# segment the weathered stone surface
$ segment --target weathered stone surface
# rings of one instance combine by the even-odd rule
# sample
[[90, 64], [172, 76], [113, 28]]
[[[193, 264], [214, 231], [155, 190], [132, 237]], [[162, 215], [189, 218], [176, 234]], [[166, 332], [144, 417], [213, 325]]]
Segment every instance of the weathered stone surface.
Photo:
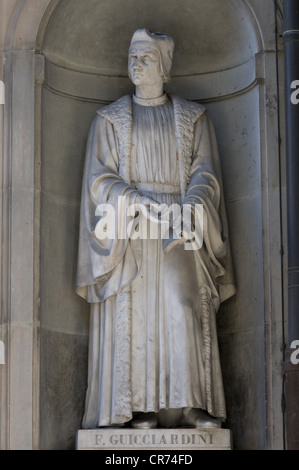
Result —
[[40, 448], [43, 450], [70, 450], [74, 449], [77, 429], [80, 428], [84, 408], [85, 394], [85, 390], [87, 379], [87, 338], [84, 336], [67, 334], [41, 329], [41, 361], [43, 366], [41, 370], [41, 387], [40, 391], [41, 409], [41, 413], [40, 417], [42, 425], [40, 431]]
[[114, 450], [118, 451], [125, 450], [205, 450], [230, 450], [232, 447], [230, 430], [222, 429], [209, 430], [207, 429], [185, 429], [181, 428], [175, 429], [160, 429], [142, 430], [114, 428], [101, 428], [93, 430], [79, 430], [77, 436], [77, 450]]
[[[75, 300], [75, 293], [68, 293], [65, 305], [61, 301], [61, 287], [71, 289], [74, 274], [77, 226], [75, 210], [80, 199], [80, 177], [89, 120], [104, 101], [113, 100], [127, 92], [125, 34], [129, 38], [134, 28], [142, 26], [165, 30], [165, 24], [178, 42], [183, 38], [174, 70], [175, 91], [187, 89], [190, 99], [204, 99], [215, 125], [223, 163], [223, 175], [239, 298], [224, 305], [219, 316], [220, 343], [228, 408], [229, 427], [234, 431], [234, 448], [280, 448], [283, 444], [283, 419], [280, 402], [282, 389], [281, 364], [282, 321], [281, 234], [280, 219], [286, 226], [283, 96], [283, 55], [280, 36], [281, 18], [276, 16], [273, 0], [188, 1], [182, 10], [178, 0], [149, 2], [145, 0], [130, 1], [130, 9], [121, 2], [92, 2], [96, 8], [89, 9], [85, 0], [3, 0], [0, 4], [0, 78], [5, 84], [5, 104], [0, 107], [0, 139], [3, 150], [0, 181], [1, 225], [1, 287], [0, 338], [5, 344], [5, 365], [0, 365], [0, 448], [25, 449], [44, 447], [51, 448], [72, 448], [79, 423], [78, 416], [71, 418], [78, 401], [76, 395], [69, 395], [68, 409], [62, 410], [65, 382], [69, 391], [72, 383], [62, 372], [86, 361], [86, 339], [75, 348], [68, 346], [81, 331], [86, 336], [88, 323], [83, 304]], [[35, 75], [36, 61], [43, 53], [54, 59], [46, 72], [45, 90], [42, 106], [38, 97], [42, 73]], [[39, 265], [38, 197], [43, 191], [42, 214], [42, 270]], [[65, 348], [56, 348], [57, 342], [48, 338], [48, 331], [66, 334]], [[43, 185], [39, 187], [38, 170], [41, 141]], [[42, 361], [39, 352], [39, 320], [45, 333], [41, 339]], [[65, 231], [59, 237], [51, 225], [62, 225]], [[113, 54], [116, 30], [120, 54]], [[58, 366], [58, 353], [64, 354], [63, 367]], [[254, 70], [254, 58], [259, 60], [259, 70]], [[61, 284], [61, 271], [69, 269]], [[117, 70], [113, 77], [107, 76], [106, 71]], [[132, 25], [126, 20], [135, 15]], [[279, 108], [276, 101], [279, 93], [281, 98]], [[68, 203], [60, 209], [61, 200]], [[39, 364], [42, 377], [39, 381]]]

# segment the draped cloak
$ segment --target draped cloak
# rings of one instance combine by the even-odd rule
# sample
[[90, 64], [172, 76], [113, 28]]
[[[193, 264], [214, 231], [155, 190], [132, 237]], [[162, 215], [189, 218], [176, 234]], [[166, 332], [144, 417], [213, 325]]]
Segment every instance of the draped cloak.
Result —
[[[173, 95], [168, 96], [168, 116], [164, 107], [165, 121], [162, 125], [164, 134], [173, 133], [169, 138], [168, 159], [163, 160], [162, 169], [154, 172], [150, 159], [148, 171], [143, 172], [147, 150], [141, 134], [135, 127], [138, 114], [142, 117], [141, 107], [133, 103], [131, 96], [127, 95], [99, 110], [91, 126], [88, 140], [82, 190], [77, 282], [76, 292], [91, 304], [88, 390], [83, 427], [88, 428], [124, 423], [131, 419], [135, 411], [157, 411], [161, 409], [191, 407], [202, 408], [220, 419], [226, 416], [217, 337], [215, 315], [221, 303], [233, 295], [235, 291], [221, 176], [221, 169], [214, 129], [205, 109], [200, 105]], [[111, 204], [115, 210], [116, 235], [128, 205], [133, 202], [138, 194], [146, 194], [160, 203], [198, 204], [202, 204], [204, 212], [203, 245], [199, 250], [186, 251], [183, 244], [175, 244], [171, 232], [167, 240], [131, 240], [128, 236], [98, 239], [95, 230], [98, 221], [97, 208], [99, 204]], [[173, 130], [164, 128], [170, 121]], [[126, 196], [121, 205], [119, 196]], [[154, 136], [154, 142], [159, 140], [159, 136]], [[168, 166], [170, 170], [163, 170], [163, 166]]]

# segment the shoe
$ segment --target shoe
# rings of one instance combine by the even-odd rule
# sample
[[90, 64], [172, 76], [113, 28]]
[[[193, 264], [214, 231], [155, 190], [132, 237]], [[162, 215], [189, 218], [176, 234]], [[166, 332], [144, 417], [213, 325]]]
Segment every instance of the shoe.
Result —
[[221, 428], [221, 421], [215, 418], [210, 415], [205, 411], [200, 409], [190, 408], [184, 408], [182, 418], [180, 424], [182, 426], [189, 426], [194, 428], [213, 429], [217, 428]]
[[148, 412], [150, 413], [141, 413], [137, 415], [133, 419], [131, 422], [131, 427], [135, 428], [136, 429], [152, 429], [157, 427], [157, 420], [156, 413], [152, 412]]

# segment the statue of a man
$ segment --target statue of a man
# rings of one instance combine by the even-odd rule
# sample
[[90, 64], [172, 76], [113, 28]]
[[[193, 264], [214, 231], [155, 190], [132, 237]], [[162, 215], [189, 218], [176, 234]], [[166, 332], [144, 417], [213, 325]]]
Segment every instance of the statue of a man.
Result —
[[[157, 426], [220, 427], [226, 413], [216, 330], [216, 314], [221, 303], [235, 293], [221, 178], [221, 170], [214, 130], [206, 111], [201, 105], [163, 92], [163, 86], [170, 78], [174, 46], [172, 38], [165, 34], [155, 34], [145, 29], [139, 29], [133, 35], [129, 51], [129, 75], [135, 87], [135, 94], [125, 96], [98, 111], [89, 132], [82, 195], [77, 284], [77, 293], [91, 304], [88, 386], [83, 428], [128, 425], [137, 428], [153, 428]], [[166, 236], [130, 236], [128, 229], [123, 232], [125, 221], [147, 221], [163, 227], [165, 214], [158, 214], [157, 204], [167, 207], [180, 207]], [[116, 225], [112, 231], [107, 228], [109, 206], [114, 210]], [[195, 224], [196, 208], [203, 207], [203, 224]], [[191, 245], [196, 231], [202, 235], [203, 244]], [[139, 204], [140, 212], [124, 214], [132, 204]], [[187, 229], [183, 230], [185, 213], [190, 215]], [[102, 236], [100, 227], [107, 231], [115, 236]]]

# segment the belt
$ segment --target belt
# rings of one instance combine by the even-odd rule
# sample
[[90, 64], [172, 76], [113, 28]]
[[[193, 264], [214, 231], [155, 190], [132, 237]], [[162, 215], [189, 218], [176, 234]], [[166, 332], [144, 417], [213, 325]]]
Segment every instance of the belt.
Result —
[[173, 194], [180, 194], [181, 190], [180, 186], [153, 182], [155, 183], [139, 183], [133, 182], [133, 183], [139, 191], [144, 192], [164, 193]]

